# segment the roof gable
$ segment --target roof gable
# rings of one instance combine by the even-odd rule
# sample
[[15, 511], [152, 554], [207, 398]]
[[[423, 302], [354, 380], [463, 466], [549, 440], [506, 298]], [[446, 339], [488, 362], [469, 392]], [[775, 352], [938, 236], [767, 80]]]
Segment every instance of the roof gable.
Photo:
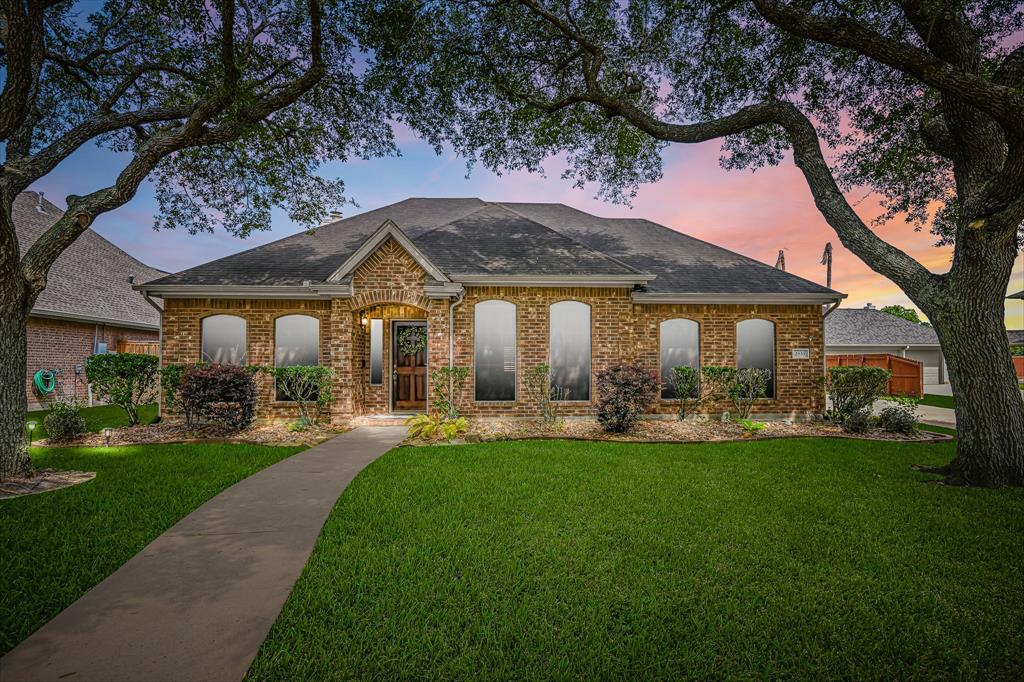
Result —
[[436, 280], [443, 282], [451, 281], [409, 238], [392, 220], [387, 219], [346, 261], [325, 280], [336, 284], [355, 272], [358, 267], [378, 249], [390, 239], [394, 239], [416, 262], [427, 273]]

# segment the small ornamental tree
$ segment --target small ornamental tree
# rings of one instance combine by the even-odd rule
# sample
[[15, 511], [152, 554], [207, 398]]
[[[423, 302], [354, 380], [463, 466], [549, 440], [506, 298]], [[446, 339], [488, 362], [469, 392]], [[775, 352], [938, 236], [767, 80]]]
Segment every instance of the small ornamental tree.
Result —
[[596, 379], [598, 406], [598, 420], [607, 432], [622, 433], [630, 430], [656, 399], [660, 384], [656, 374], [637, 363], [616, 365], [597, 373]]
[[126, 411], [130, 425], [138, 424], [138, 410], [140, 406], [155, 401], [158, 394], [159, 359], [155, 356], [140, 354], [121, 353], [96, 355], [87, 358], [85, 368], [87, 381], [91, 384], [93, 393], [99, 400], [120, 406]]
[[687, 365], [673, 367], [670, 377], [670, 381], [675, 391], [679, 401], [678, 417], [680, 421], [684, 420], [688, 414], [696, 410], [701, 404], [701, 384], [699, 371]]
[[232, 365], [213, 364], [188, 367], [183, 371], [177, 393], [177, 399], [190, 425], [195, 421], [214, 423], [235, 430], [241, 430], [249, 426], [254, 419], [257, 400], [257, 387], [255, 374], [246, 368]]
[[459, 418], [459, 409], [463, 401], [464, 388], [468, 380], [470, 369], [466, 367], [452, 366], [454, 367], [443, 366], [432, 371], [430, 375], [432, 395], [431, 406], [436, 413], [441, 415], [448, 420], [454, 420]]
[[742, 368], [735, 371], [728, 389], [728, 394], [733, 404], [737, 418], [745, 420], [749, 418], [754, 402], [766, 396], [767, 388], [771, 380], [771, 371], [763, 368]]
[[546, 364], [540, 364], [531, 368], [524, 373], [523, 382], [524, 391], [528, 400], [537, 406], [537, 410], [545, 424], [554, 424], [557, 416], [554, 408], [552, 387], [550, 381], [550, 366]]
[[332, 384], [333, 372], [330, 367], [316, 366], [292, 366], [274, 368], [273, 374], [279, 399], [294, 401], [299, 408], [301, 420], [306, 424], [316, 424], [333, 401]]
[[883, 397], [886, 393], [891, 374], [888, 370], [879, 367], [859, 366], [831, 367], [828, 372], [827, 392], [832, 404], [830, 415], [835, 421], [842, 423], [852, 415], [863, 410], [869, 410], [875, 401]]

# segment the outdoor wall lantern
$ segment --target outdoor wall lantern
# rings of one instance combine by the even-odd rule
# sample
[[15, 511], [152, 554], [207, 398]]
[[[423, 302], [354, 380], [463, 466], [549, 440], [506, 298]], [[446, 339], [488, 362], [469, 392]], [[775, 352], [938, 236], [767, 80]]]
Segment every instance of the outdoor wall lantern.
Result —
[[33, 437], [33, 433], [37, 426], [38, 426], [38, 422], [33, 420], [27, 422], [27, 427], [29, 434], [29, 445], [33, 444], [32, 443]]

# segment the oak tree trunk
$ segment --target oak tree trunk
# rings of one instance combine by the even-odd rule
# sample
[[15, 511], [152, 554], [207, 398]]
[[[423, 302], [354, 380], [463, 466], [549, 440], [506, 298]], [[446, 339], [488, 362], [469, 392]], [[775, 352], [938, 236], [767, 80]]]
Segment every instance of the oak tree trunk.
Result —
[[964, 230], [959, 236], [947, 290], [937, 298], [931, 310], [925, 310], [935, 327], [949, 370], [955, 404], [958, 444], [956, 457], [945, 470], [951, 483], [981, 486], [1024, 485], [1024, 408], [1010, 354], [1004, 319], [1006, 287], [1016, 254], [1015, 230]]
[[[27, 312], [16, 301], [21, 298], [19, 292], [0, 291], [0, 481], [9, 477], [27, 475], [31, 470], [31, 462], [28, 455], [25, 427], [27, 400], [25, 375], [27, 363]], [[0, 289], [15, 289], [20, 285], [0, 283]], [[12, 305], [7, 304], [11, 298], [16, 299]], [[9, 299], [6, 294], [14, 293]]]

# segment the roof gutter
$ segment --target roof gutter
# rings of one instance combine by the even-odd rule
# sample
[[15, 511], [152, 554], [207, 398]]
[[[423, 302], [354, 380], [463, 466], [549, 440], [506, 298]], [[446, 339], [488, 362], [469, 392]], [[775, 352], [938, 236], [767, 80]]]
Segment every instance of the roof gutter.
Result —
[[643, 273], [624, 275], [573, 275], [569, 274], [551, 275], [507, 275], [452, 273], [449, 279], [464, 285], [492, 286], [571, 287], [617, 287], [630, 288], [640, 285], [645, 285], [657, 277], [653, 274]]
[[103, 317], [56, 311], [37, 309], [33, 308], [29, 313], [30, 317], [83, 322], [91, 324], [100, 324], [149, 331], [158, 331], [161, 326], [149, 324]]
[[639, 304], [800, 304], [822, 304], [833, 303], [837, 306], [847, 295], [834, 292], [810, 293], [743, 293], [729, 294], [707, 293], [656, 293], [637, 291], [632, 294], [633, 302]]
[[170, 285], [148, 284], [134, 285], [133, 289], [158, 298], [241, 298], [312, 299], [348, 298], [353, 295], [351, 282], [337, 284], [317, 283], [308, 282], [301, 285]]

